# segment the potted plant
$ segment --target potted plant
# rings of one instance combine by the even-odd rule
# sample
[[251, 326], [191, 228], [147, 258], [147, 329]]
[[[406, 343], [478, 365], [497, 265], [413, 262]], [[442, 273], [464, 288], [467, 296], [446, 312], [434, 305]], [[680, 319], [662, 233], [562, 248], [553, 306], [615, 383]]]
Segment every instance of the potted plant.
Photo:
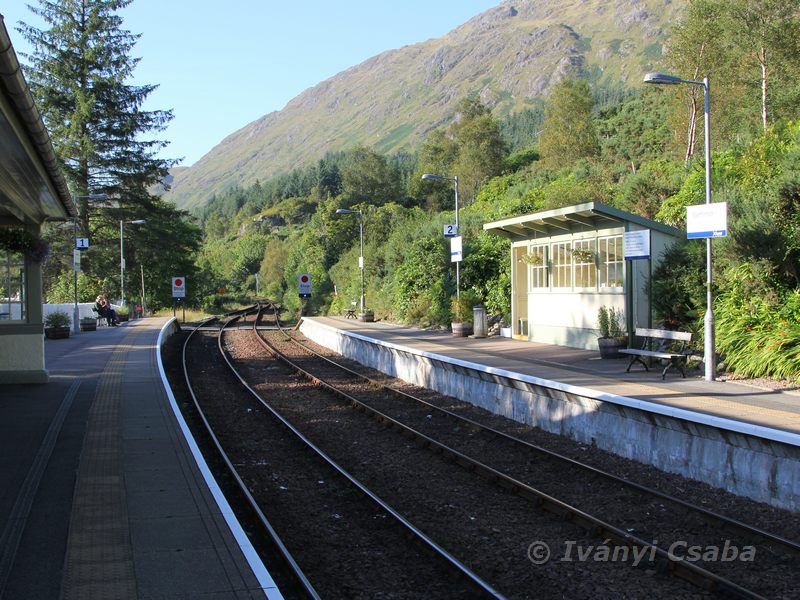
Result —
[[82, 317], [79, 322], [80, 330], [83, 331], [96, 331], [97, 325], [97, 319], [93, 317]]
[[45, 326], [44, 330], [45, 336], [49, 339], [59, 339], [68, 338], [70, 334], [70, 327], [71, 319], [67, 312], [63, 311], [54, 311], [47, 315], [44, 322]]
[[130, 314], [130, 310], [128, 306], [119, 306], [115, 311], [119, 322], [128, 322]]
[[358, 320], [364, 322], [374, 322], [374, 312], [372, 309], [364, 308], [364, 312], [358, 313]]
[[460, 299], [454, 296], [451, 301], [451, 329], [454, 336], [461, 337], [467, 337], [473, 333], [473, 305], [477, 299], [467, 293], [461, 295]]
[[612, 307], [601, 306], [598, 310], [598, 326], [599, 330], [598, 345], [602, 359], [613, 358], [620, 358], [619, 350], [627, 347], [627, 337], [624, 317], [623, 312]]

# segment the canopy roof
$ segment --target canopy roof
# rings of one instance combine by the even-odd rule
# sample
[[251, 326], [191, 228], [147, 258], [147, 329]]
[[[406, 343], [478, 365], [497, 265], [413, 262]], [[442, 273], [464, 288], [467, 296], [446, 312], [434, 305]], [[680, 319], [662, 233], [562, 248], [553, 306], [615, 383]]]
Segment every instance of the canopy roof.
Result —
[[48, 219], [61, 220], [77, 215], [63, 172], [54, 152], [50, 138], [23, 75], [4, 23], [0, 15], [0, 224], [39, 224]]
[[517, 241], [605, 229], [623, 226], [628, 223], [677, 237], [681, 236], [681, 230], [620, 210], [599, 202], [592, 202], [486, 223], [482, 226], [485, 231]]

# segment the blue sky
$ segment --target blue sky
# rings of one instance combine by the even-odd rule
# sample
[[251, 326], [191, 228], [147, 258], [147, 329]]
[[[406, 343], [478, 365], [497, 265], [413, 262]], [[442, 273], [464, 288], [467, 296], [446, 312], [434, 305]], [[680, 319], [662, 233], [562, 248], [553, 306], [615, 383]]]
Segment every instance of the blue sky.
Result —
[[[144, 108], [153, 109], [173, 109], [175, 117], [162, 138], [171, 142], [162, 156], [174, 158], [184, 157], [183, 165], [192, 165], [224, 137], [265, 114], [283, 108], [288, 101], [306, 89], [381, 52], [441, 36], [477, 14], [500, 3], [500, 0], [403, 0], [397, 3], [380, 0], [292, 0], [228, 0], [222, 3], [205, 0], [136, 0], [122, 12], [125, 29], [143, 34], [132, 55], [142, 58], [132, 83], [159, 85]], [[38, 4], [37, 0], [3, 0], [0, 10], [17, 52], [26, 51], [28, 46], [15, 28], [20, 20], [38, 27], [42, 25], [25, 5]]]

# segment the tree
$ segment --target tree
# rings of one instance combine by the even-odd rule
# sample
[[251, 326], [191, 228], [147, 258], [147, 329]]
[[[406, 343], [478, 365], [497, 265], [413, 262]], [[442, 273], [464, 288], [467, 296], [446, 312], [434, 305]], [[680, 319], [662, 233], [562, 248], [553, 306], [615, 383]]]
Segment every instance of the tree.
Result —
[[[109, 200], [97, 208], [85, 200], [79, 200], [80, 226], [83, 234], [93, 239], [94, 259], [86, 262], [87, 274], [98, 280], [116, 271], [110, 258], [115, 255], [120, 220], [147, 219], [147, 230], [165, 232], [166, 239], [185, 240], [186, 244], [165, 244], [157, 257], [160, 261], [175, 265], [185, 262], [181, 252], [197, 245], [199, 231], [184, 222], [185, 214], [165, 205], [148, 191], [156, 184], [161, 183], [175, 161], [156, 156], [168, 142], [151, 138], [151, 134], [163, 131], [172, 116], [171, 110], [144, 111], [141, 107], [156, 85], [133, 86], [127, 83], [139, 61], [129, 55], [139, 37], [122, 28], [122, 18], [116, 13], [130, 4], [132, 0], [39, 0], [39, 5], [29, 8], [47, 24], [43, 30], [22, 23], [19, 30], [33, 48], [26, 71], [30, 85], [73, 193], [79, 195], [105, 193]], [[137, 238], [133, 235], [125, 245], [129, 271], [137, 267]]]
[[360, 146], [348, 152], [347, 160], [341, 172], [341, 188], [350, 205], [363, 202], [379, 206], [387, 202], [396, 200], [399, 192], [399, 183], [397, 175], [390, 167], [385, 157], [366, 147]]
[[597, 136], [592, 117], [593, 100], [589, 84], [583, 80], [566, 80], [554, 85], [546, 102], [544, 125], [540, 138], [539, 148], [544, 164], [550, 167], [560, 167], [567, 166], [579, 159], [596, 156], [599, 151]]

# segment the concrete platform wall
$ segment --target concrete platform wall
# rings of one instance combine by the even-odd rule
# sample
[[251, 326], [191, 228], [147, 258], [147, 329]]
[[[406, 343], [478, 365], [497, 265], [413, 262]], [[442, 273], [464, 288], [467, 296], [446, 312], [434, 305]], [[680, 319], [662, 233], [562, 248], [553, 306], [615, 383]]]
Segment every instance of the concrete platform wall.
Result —
[[483, 366], [403, 348], [340, 330], [309, 320], [303, 320], [300, 329], [308, 338], [347, 357], [413, 384], [429, 388], [514, 420], [644, 463], [785, 509], [800, 511], [800, 447], [777, 440], [649, 411], [643, 401], [597, 393], [587, 389], [498, 370]]

